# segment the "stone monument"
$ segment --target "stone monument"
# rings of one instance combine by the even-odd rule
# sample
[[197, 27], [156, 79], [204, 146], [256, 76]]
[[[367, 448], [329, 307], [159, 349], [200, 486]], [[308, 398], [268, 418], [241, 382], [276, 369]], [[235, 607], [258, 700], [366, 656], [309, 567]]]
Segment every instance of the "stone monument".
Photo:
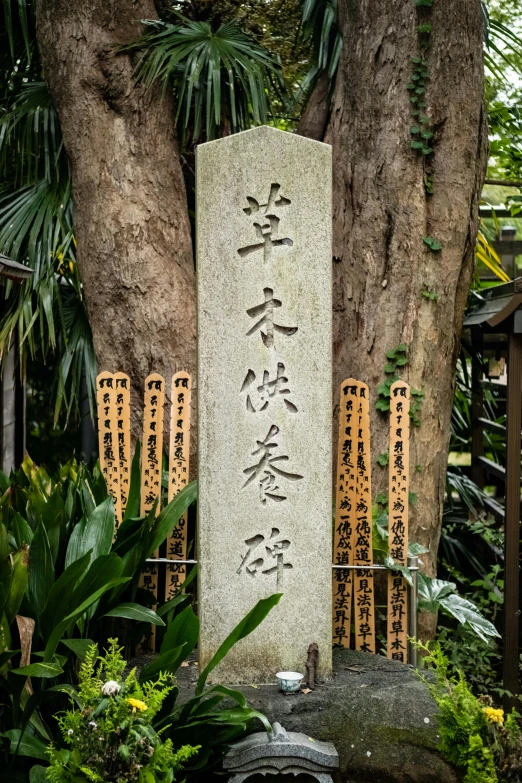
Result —
[[273, 681], [278, 670], [303, 670], [309, 645], [315, 642], [319, 648], [319, 677], [331, 674], [332, 454], [331, 413], [332, 402], [331, 157], [330, 146], [265, 126], [201, 145], [197, 151], [198, 360], [199, 469], [198, 532], [200, 639], [200, 667], [205, 665], [231, 630], [259, 600], [279, 591], [284, 596], [259, 628], [235, 646], [215, 672], [214, 681], [237, 683]]

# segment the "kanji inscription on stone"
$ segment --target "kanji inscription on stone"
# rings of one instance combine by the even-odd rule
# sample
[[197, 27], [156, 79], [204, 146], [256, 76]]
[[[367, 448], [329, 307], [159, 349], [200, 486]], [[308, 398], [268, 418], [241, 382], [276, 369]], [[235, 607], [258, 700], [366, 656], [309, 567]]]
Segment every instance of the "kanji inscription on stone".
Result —
[[302, 670], [310, 642], [319, 644], [319, 676], [328, 676], [331, 670], [331, 403], [332, 355], [331, 149], [328, 145], [264, 126], [197, 147], [198, 347], [198, 545], [200, 636], [200, 666], [205, 666], [229, 632], [260, 599], [280, 591], [284, 596], [258, 629], [234, 647], [213, 674], [214, 681], [241, 683], [271, 681], [278, 670]]

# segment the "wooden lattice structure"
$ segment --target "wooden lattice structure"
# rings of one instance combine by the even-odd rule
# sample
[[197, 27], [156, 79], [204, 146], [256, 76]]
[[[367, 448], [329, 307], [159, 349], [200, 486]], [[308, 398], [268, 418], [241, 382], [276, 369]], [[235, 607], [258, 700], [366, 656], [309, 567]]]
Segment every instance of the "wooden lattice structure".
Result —
[[[522, 386], [522, 277], [476, 294], [464, 323], [465, 330], [469, 330], [472, 360], [472, 478], [479, 487], [496, 483], [498, 491], [497, 498], [485, 501], [489, 510], [505, 530], [504, 559], [505, 563], [503, 683], [505, 689], [513, 694], [519, 694], [519, 653], [522, 640], [519, 615], [522, 604], [520, 577], [521, 470]], [[487, 359], [505, 359], [507, 366], [507, 385], [497, 383], [495, 387], [499, 393], [499, 404], [506, 415], [506, 426], [487, 418], [484, 411], [484, 390], [486, 385], [496, 382], [483, 378]], [[484, 440], [487, 432], [501, 434], [506, 440], [506, 459], [504, 465], [487, 458]]]

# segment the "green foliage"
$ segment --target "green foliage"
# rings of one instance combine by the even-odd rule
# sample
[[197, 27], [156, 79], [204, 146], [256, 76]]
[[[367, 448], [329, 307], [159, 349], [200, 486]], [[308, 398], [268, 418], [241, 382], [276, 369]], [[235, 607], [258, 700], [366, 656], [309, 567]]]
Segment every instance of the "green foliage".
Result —
[[[195, 482], [188, 486], [157, 516], [126, 518], [116, 533], [113, 504], [98, 466], [90, 473], [85, 466], [72, 461], [53, 476], [26, 457], [20, 469], [9, 478], [0, 472], [0, 607], [1, 649], [10, 652], [0, 660], [0, 699], [5, 708], [0, 718], [0, 731], [9, 731], [11, 753], [42, 756], [42, 742], [50, 739], [48, 726], [54, 722], [52, 704], [61, 699], [75, 677], [76, 657], [83, 658], [92, 639], [104, 642], [113, 617], [131, 618], [127, 642], [137, 644], [150, 622], [163, 627], [166, 622], [148, 606], [149, 595], [138, 589], [139, 575], [144, 562], [167, 536], [195, 497]], [[131, 475], [128, 512], [139, 502], [139, 451], [137, 447]], [[15, 618], [18, 613], [26, 618], [27, 632], [19, 635]], [[24, 687], [30, 675], [35, 693], [29, 699]], [[21, 649], [12, 650], [13, 640], [19, 637]], [[19, 665], [22, 654], [27, 665]]]
[[501, 781], [516, 780], [520, 767], [520, 756], [522, 749], [522, 734], [518, 720], [520, 716], [514, 711], [506, 717], [503, 710], [493, 708], [490, 698], [475, 698], [463, 673], [453, 676], [449, 675], [449, 663], [439, 644], [431, 645], [418, 644], [425, 655], [422, 659], [424, 665], [435, 672], [435, 682], [423, 678], [439, 707], [438, 718], [440, 742], [439, 749], [446, 759], [464, 772], [464, 783], [497, 783]]
[[[433, 153], [434, 130], [430, 116], [426, 112], [426, 92], [429, 79], [429, 63], [428, 56], [431, 39], [431, 22], [424, 20], [417, 27], [418, 48], [419, 54], [411, 57], [412, 67], [411, 79], [407, 87], [410, 94], [411, 114], [414, 122], [410, 127], [410, 145], [423, 159], [424, 172], [423, 177], [425, 192], [430, 195], [433, 193], [433, 175], [431, 161], [431, 157]], [[418, 13], [421, 17], [430, 12], [433, 0], [414, 0]]]
[[[456, 584], [431, 577], [419, 571], [418, 575], [419, 609], [435, 614], [442, 612], [456, 620], [460, 628], [469, 629], [472, 633], [487, 644], [490, 639], [500, 636], [493, 624], [485, 617], [473, 602], [464, 598], [457, 593]], [[387, 497], [382, 493], [377, 496], [377, 503], [373, 508], [372, 518], [373, 522], [372, 542], [375, 562], [380, 563], [401, 572], [411, 586], [412, 580], [410, 570], [394, 561], [389, 552], [389, 541]], [[420, 557], [428, 551], [424, 546], [410, 540], [408, 548], [408, 556]]]
[[204, 127], [206, 140], [216, 138], [228, 127], [233, 133], [254, 125], [266, 123], [270, 106], [270, 97], [275, 91], [281, 97], [285, 90], [280, 64], [268, 51], [243, 32], [235, 22], [224, 23], [214, 30], [211, 21], [192, 21], [179, 14], [179, 24], [148, 20], [143, 22], [152, 28], [152, 32], [122, 47], [121, 51], [138, 50], [142, 53], [136, 72], [137, 79], [149, 87], [158, 81], [173, 88], [177, 103], [176, 120], [184, 141], [200, 140]]
[[389, 463], [389, 450], [378, 455], [377, 459], [376, 460], [377, 464], [381, 466], [382, 467], [386, 467]]
[[63, 743], [67, 746], [61, 749], [51, 746], [49, 750], [50, 766], [46, 774], [50, 783], [78, 783], [90, 781], [97, 783], [113, 780], [123, 783], [170, 783], [181, 766], [198, 752], [199, 748], [186, 745], [175, 751], [171, 739], [164, 740], [153, 727], [153, 722], [167, 696], [176, 688], [168, 674], [160, 673], [156, 679], [140, 684], [134, 668], [122, 682], [122, 678], [126, 663], [115, 639], [110, 639], [105, 655], [97, 658], [97, 649], [95, 645], [90, 648], [80, 670], [78, 691], [79, 705], [64, 713], [58, 721]]
[[301, 83], [298, 92], [298, 97], [308, 93], [315, 83], [322, 72], [327, 72], [329, 79], [333, 82], [336, 74], [342, 48], [342, 39], [338, 24], [338, 15], [337, 0], [301, 0], [302, 14], [298, 39], [312, 44], [312, 64]]
[[442, 243], [438, 240], [430, 236], [423, 237], [423, 241], [429, 248], [433, 252], [439, 252], [442, 248]]
[[432, 287], [425, 283], [422, 293], [423, 297], [430, 301], [435, 301], [433, 302], [439, 301], [440, 295], [432, 289]]

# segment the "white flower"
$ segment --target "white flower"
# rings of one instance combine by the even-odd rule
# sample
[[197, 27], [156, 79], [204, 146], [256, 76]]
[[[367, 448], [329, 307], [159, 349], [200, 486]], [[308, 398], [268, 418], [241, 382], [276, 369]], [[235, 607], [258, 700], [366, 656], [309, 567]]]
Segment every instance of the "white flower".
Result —
[[102, 693], [106, 696], [112, 696], [116, 695], [120, 693], [121, 687], [116, 681], [110, 680], [105, 683], [102, 687]]
[[67, 732], [68, 737], [69, 736], [73, 735], [74, 731], [71, 729], [70, 728]]
[[94, 729], [97, 728], [97, 723], [94, 721], [90, 721], [88, 725], [92, 728]]

